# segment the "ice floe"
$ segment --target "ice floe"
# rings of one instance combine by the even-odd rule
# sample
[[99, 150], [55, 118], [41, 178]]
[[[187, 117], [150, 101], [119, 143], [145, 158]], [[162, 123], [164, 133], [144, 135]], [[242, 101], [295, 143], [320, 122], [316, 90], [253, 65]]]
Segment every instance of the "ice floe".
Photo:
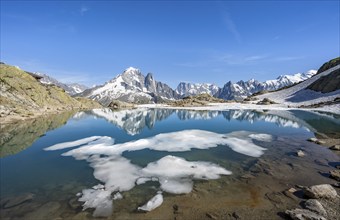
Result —
[[[121, 192], [128, 191], [138, 185], [151, 181], [159, 182], [161, 190], [169, 193], [178, 194], [188, 193], [192, 191], [194, 179], [217, 179], [222, 175], [230, 175], [231, 172], [220, 166], [211, 162], [195, 161], [189, 161], [179, 157], [168, 155], [156, 161], [148, 163], [145, 167], [141, 167], [132, 163], [126, 158], [121, 155], [128, 151], [136, 151], [144, 149], [149, 149], [157, 151], [176, 152], [190, 151], [192, 149], [207, 149], [223, 145], [230, 148], [236, 152], [253, 157], [258, 157], [262, 155], [266, 149], [255, 144], [252, 140], [263, 141], [271, 141], [273, 136], [265, 134], [256, 134], [244, 131], [234, 132], [227, 134], [222, 134], [201, 130], [184, 130], [179, 132], [164, 133], [151, 137], [123, 143], [115, 144], [113, 138], [105, 136], [95, 136], [71, 142], [67, 142], [54, 145], [44, 149], [48, 151], [74, 148], [62, 154], [64, 156], [72, 156], [78, 160], [86, 160], [94, 170], [93, 176], [104, 184], [99, 184], [90, 189], [84, 189], [80, 196], [79, 201], [84, 202], [83, 209], [94, 208], [93, 216], [107, 216], [111, 214], [113, 207], [111, 201], [124, 198]], [[161, 205], [163, 198], [162, 194], [158, 194], [143, 206], [139, 207], [139, 210], [150, 211]]]
[[160, 206], [163, 202], [163, 195], [160, 193], [158, 194], [152, 198], [144, 205], [140, 207], [138, 207], [138, 210], [149, 211], [151, 211]]

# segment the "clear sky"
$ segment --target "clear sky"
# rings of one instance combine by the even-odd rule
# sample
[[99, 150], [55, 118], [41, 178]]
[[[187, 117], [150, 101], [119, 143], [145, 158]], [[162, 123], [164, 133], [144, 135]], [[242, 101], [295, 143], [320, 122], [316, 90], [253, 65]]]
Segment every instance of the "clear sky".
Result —
[[247, 80], [253, 78], [260, 80], [272, 79], [282, 74], [290, 74], [315, 69], [328, 60], [339, 56], [339, 9], [339, 1], [224, 1], [220, 2], [208, 1], [14, 1], [1, 1], [1, 61], [18, 66], [25, 70], [43, 72], [63, 82], [80, 82], [88, 85], [101, 84], [109, 80], [130, 66], [139, 68], [144, 75], [152, 71], [156, 80], [164, 82], [175, 88], [180, 81], [191, 82], [213, 82], [220, 86], [229, 81]]

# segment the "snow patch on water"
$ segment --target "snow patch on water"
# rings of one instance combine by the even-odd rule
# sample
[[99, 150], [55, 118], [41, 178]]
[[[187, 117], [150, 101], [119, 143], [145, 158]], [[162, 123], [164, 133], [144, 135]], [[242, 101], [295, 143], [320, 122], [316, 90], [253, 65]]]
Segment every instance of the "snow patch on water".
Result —
[[[227, 134], [222, 134], [201, 130], [184, 130], [182, 131], [159, 134], [152, 137], [119, 144], [114, 144], [114, 139], [106, 136], [95, 136], [71, 142], [67, 142], [54, 145], [44, 149], [48, 151], [64, 149], [79, 146], [62, 154], [64, 156], [72, 156], [78, 160], [86, 160], [94, 170], [94, 177], [103, 183], [92, 187], [92, 189], [84, 189], [78, 201], [84, 202], [83, 209], [94, 208], [93, 216], [109, 216], [113, 210], [112, 201], [124, 198], [119, 192], [129, 191], [137, 185], [143, 184], [149, 181], [155, 181], [159, 182], [161, 190], [169, 193], [178, 194], [188, 193], [192, 191], [193, 185], [193, 179], [217, 179], [222, 175], [230, 175], [231, 172], [220, 166], [211, 162], [193, 161], [187, 161], [182, 158], [169, 155], [148, 164], [144, 168], [136, 165], [126, 158], [122, 156], [123, 152], [130, 151], [136, 151], [144, 149], [149, 149], [158, 151], [177, 152], [189, 151], [192, 149], [207, 149], [223, 145], [227, 146], [236, 152], [253, 157], [260, 157], [266, 149], [254, 144], [251, 140], [264, 141], [270, 141], [273, 136], [265, 134], [258, 134], [242, 131], [234, 132]], [[156, 208], [162, 204], [163, 198], [162, 194], [159, 194], [154, 197], [146, 204], [138, 210], [150, 211]]]
[[163, 202], [163, 196], [162, 194], [158, 194], [152, 198], [144, 205], [140, 207], [138, 207], [138, 210], [149, 211], [151, 211], [160, 206]]

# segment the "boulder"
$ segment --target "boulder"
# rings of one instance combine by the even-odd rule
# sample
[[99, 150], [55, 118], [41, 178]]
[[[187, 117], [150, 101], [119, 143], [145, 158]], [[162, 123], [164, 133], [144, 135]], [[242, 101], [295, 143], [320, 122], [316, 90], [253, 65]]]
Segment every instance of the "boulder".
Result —
[[304, 189], [304, 193], [307, 197], [315, 199], [320, 198], [334, 199], [337, 197], [337, 193], [336, 191], [331, 185], [327, 184], [322, 184], [320, 185], [315, 185]]
[[329, 148], [332, 150], [340, 151], [340, 144], [337, 144], [332, 146]]
[[318, 141], [318, 139], [313, 137], [314, 138], [309, 138], [308, 141], [310, 142], [314, 142], [314, 143]]
[[330, 173], [330, 177], [338, 181], [340, 181], [340, 170], [332, 170], [328, 173]]
[[310, 199], [305, 202], [305, 208], [316, 213], [325, 217], [327, 217], [327, 213], [323, 206], [322, 205], [318, 200], [314, 199]]
[[292, 210], [287, 210], [285, 213], [291, 217], [292, 219], [297, 220], [326, 220], [326, 218], [311, 211], [306, 209], [296, 209]]
[[297, 156], [300, 157], [304, 157], [305, 155], [305, 154], [302, 150], [298, 150], [300, 151], [297, 151]]

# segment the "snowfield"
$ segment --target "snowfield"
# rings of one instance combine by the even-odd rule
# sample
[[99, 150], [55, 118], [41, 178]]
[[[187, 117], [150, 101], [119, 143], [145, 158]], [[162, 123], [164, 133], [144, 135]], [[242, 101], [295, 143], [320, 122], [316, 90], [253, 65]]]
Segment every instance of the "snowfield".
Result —
[[338, 65], [325, 71], [296, 85], [289, 88], [278, 91], [260, 95], [256, 96], [259, 100], [266, 98], [278, 103], [283, 103], [289, 106], [295, 107], [303, 105], [309, 105], [316, 104], [322, 102], [331, 101], [340, 96], [340, 90], [335, 91], [330, 93], [323, 93], [314, 91], [306, 88], [313, 83], [322, 77], [327, 75], [334, 71], [340, 68], [340, 65]]

